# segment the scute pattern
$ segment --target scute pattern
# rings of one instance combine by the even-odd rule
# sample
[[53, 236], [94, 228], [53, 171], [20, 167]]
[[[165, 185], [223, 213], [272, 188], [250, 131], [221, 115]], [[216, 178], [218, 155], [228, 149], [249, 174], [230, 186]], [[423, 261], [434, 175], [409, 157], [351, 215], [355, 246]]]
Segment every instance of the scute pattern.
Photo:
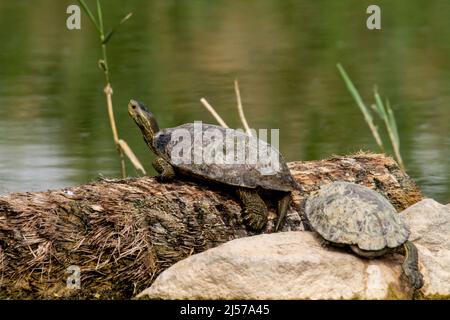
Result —
[[[237, 138], [234, 142], [235, 150], [237, 147], [237, 139], [245, 139], [247, 147], [246, 154], [257, 154], [256, 146], [260, 143], [264, 144], [268, 150], [272, 150], [278, 156], [279, 162], [279, 170], [274, 174], [269, 175], [260, 173], [266, 167], [270, 167], [270, 163], [265, 164], [258, 161], [254, 164], [241, 163], [233, 164], [228, 164], [206, 163], [202, 160], [200, 164], [191, 163], [174, 163], [171, 158], [172, 151], [177, 144], [177, 139], [172, 139], [172, 135], [179, 133], [183, 129], [190, 133], [190, 137], [194, 139], [194, 124], [191, 123], [173, 128], [161, 129], [154, 138], [153, 145], [158, 155], [164, 158], [182, 173], [189, 175], [195, 175], [207, 179], [226, 184], [251, 188], [261, 187], [268, 190], [275, 190], [288, 192], [297, 187], [297, 183], [293, 178], [281, 154], [269, 144], [257, 138], [248, 136], [245, 133], [234, 130], [233, 131]], [[201, 130], [202, 134], [214, 132], [211, 130], [218, 130], [225, 138], [226, 130], [231, 130], [216, 125], [202, 124]], [[191, 140], [189, 152], [193, 160], [195, 155], [201, 148], [193, 148], [194, 144]], [[208, 147], [212, 139], [202, 139], [202, 144], [203, 148]], [[224, 155], [227, 144], [223, 143]], [[202, 154], [197, 154], [201, 159]]]
[[312, 227], [326, 240], [340, 244], [356, 245], [363, 250], [373, 251], [385, 248], [394, 248], [403, 244], [409, 237], [410, 232], [390, 202], [378, 193], [366, 187], [346, 182], [335, 182], [324, 186], [317, 192], [309, 197], [305, 206], [305, 212]]

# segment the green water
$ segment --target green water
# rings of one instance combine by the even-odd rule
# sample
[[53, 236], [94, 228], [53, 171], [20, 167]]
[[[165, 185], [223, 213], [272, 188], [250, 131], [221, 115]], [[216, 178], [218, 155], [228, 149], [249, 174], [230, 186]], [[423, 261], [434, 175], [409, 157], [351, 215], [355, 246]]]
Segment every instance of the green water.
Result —
[[[369, 130], [337, 72], [336, 63], [343, 64], [367, 101], [371, 101], [374, 84], [393, 102], [401, 139], [401, 150], [408, 172], [429, 196], [445, 203], [450, 202], [450, 4], [449, 0], [419, 1], [406, 0], [376, 1], [382, 8], [382, 31], [369, 31], [365, 25], [367, 7], [372, 1], [217, 0], [191, 1], [104, 0], [105, 25], [110, 26], [131, 10], [135, 14], [114, 37], [108, 48], [117, 121], [120, 136], [126, 140], [152, 174], [150, 163], [153, 157], [147, 149], [126, 110], [128, 99], [135, 98], [146, 102], [157, 116], [161, 127], [175, 126], [196, 120], [215, 123], [198, 101], [205, 96], [232, 127], [240, 127], [233, 88], [233, 78], [239, 78], [245, 110], [251, 126], [255, 128], [280, 128], [280, 150], [288, 161], [321, 159], [334, 154], [347, 154], [360, 150], [378, 150]], [[48, 0], [0, 0], [0, 192], [44, 190], [88, 182], [101, 175], [112, 177], [119, 176], [119, 164], [111, 136], [103, 92], [104, 78], [97, 65], [100, 52], [97, 36], [86, 16], [82, 15], [82, 30], [70, 31], [65, 28], [66, 7], [76, 1]], [[129, 174], [136, 175], [135, 170], [128, 164]], [[94, 1], [86, 0], [93, 7]]]

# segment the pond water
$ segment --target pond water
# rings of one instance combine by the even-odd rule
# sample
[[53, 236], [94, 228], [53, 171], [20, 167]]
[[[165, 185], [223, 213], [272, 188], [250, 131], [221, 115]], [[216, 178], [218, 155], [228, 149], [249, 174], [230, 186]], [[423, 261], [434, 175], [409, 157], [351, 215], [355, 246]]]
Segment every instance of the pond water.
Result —
[[[401, 143], [401, 150], [408, 172], [421, 187], [426, 195], [445, 203], [450, 202], [450, 5], [449, 0], [419, 1], [406, 0], [377, 1], [382, 11], [382, 30], [372, 32], [366, 28], [366, 9], [370, 1], [227, 0], [181, 1], [108, 0], [104, 2], [105, 26], [111, 26], [131, 10], [135, 14], [114, 36], [108, 47], [116, 117], [120, 136], [126, 140], [151, 174], [151, 155], [126, 110], [128, 99], [133, 98], [146, 102], [157, 116], [160, 127], [170, 127], [197, 120], [216, 123], [198, 101], [205, 96], [231, 127], [240, 127], [232, 81], [239, 78], [245, 112], [252, 128], [280, 128], [280, 150], [288, 161], [322, 159], [334, 154], [348, 154], [361, 150], [379, 151], [362, 116], [335, 68], [338, 62], [342, 63], [359, 89], [365, 101], [372, 103], [374, 86], [392, 102], [397, 119]], [[100, 176], [119, 177], [119, 164], [112, 140], [103, 93], [104, 78], [97, 66], [100, 50], [96, 33], [86, 16], [82, 15], [82, 30], [68, 31], [65, 26], [66, 8], [75, 1], [48, 0], [34, 1], [1, 0], [0, 9], [0, 192], [44, 190], [88, 182]], [[138, 175], [128, 162], [127, 168], [130, 175]], [[95, 1], [86, 0], [94, 8]]]

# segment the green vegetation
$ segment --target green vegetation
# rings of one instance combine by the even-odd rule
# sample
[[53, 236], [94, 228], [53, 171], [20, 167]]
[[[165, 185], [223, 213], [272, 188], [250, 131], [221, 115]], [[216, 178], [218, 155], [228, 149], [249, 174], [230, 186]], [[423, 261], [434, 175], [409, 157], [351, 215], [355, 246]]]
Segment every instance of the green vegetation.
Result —
[[[405, 168], [400, 151], [400, 141], [395, 116], [390, 104], [389, 100], [386, 100], [386, 104], [384, 104], [376, 88], [374, 90], [374, 95], [375, 103], [371, 105], [371, 108], [383, 121], [385, 125], [395, 157], [401, 168], [404, 170]], [[363, 101], [358, 91], [343, 67], [339, 63], [337, 67], [348, 89], [364, 116], [364, 118], [370, 129], [375, 140], [382, 152], [385, 152], [385, 147], [378, 131], [378, 127], [374, 123], [371, 111]]]
[[104, 90], [106, 98], [109, 118], [114, 140], [118, 151], [121, 165], [121, 174], [124, 179], [126, 176], [126, 170], [124, 158], [124, 154], [127, 156], [136, 168], [145, 174], [145, 170], [136, 156], [125, 140], [119, 138], [113, 109], [112, 98], [113, 90], [110, 81], [110, 75], [109, 71], [106, 46], [117, 29], [133, 15], [129, 13], [121, 19], [118, 25], [105, 34], [103, 20], [102, 8], [99, 0], [96, 0], [97, 6], [97, 20], [87, 5], [84, 0], [78, 0], [83, 9], [97, 30], [100, 38], [102, 51], [102, 58], [97, 63], [104, 73], [105, 77], [106, 85]]

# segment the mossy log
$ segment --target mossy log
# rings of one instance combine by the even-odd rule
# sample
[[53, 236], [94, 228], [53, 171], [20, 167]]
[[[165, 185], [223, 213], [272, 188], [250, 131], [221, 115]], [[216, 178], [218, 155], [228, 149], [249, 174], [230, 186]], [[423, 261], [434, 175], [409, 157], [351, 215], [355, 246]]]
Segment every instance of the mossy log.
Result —
[[[241, 208], [232, 189], [223, 186], [183, 180], [162, 184], [150, 177], [116, 180], [103, 180], [80, 186], [44, 192], [7, 194], [0, 196], [0, 298], [130, 298], [150, 285], [159, 273], [181, 259], [233, 239], [255, 234], [246, 229], [241, 220]], [[304, 230], [302, 219], [302, 204], [310, 192], [331, 181], [344, 180], [368, 186], [384, 194], [399, 211], [423, 199], [421, 193], [412, 180], [401, 170], [393, 159], [377, 154], [358, 154], [353, 156], [335, 157], [326, 160], [288, 163], [290, 170], [303, 189], [294, 191], [293, 198], [283, 231]], [[79, 266], [81, 273], [81, 289], [67, 289], [68, 266]], [[264, 232], [272, 232], [275, 218], [274, 204], [268, 199], [271, 214]]]

